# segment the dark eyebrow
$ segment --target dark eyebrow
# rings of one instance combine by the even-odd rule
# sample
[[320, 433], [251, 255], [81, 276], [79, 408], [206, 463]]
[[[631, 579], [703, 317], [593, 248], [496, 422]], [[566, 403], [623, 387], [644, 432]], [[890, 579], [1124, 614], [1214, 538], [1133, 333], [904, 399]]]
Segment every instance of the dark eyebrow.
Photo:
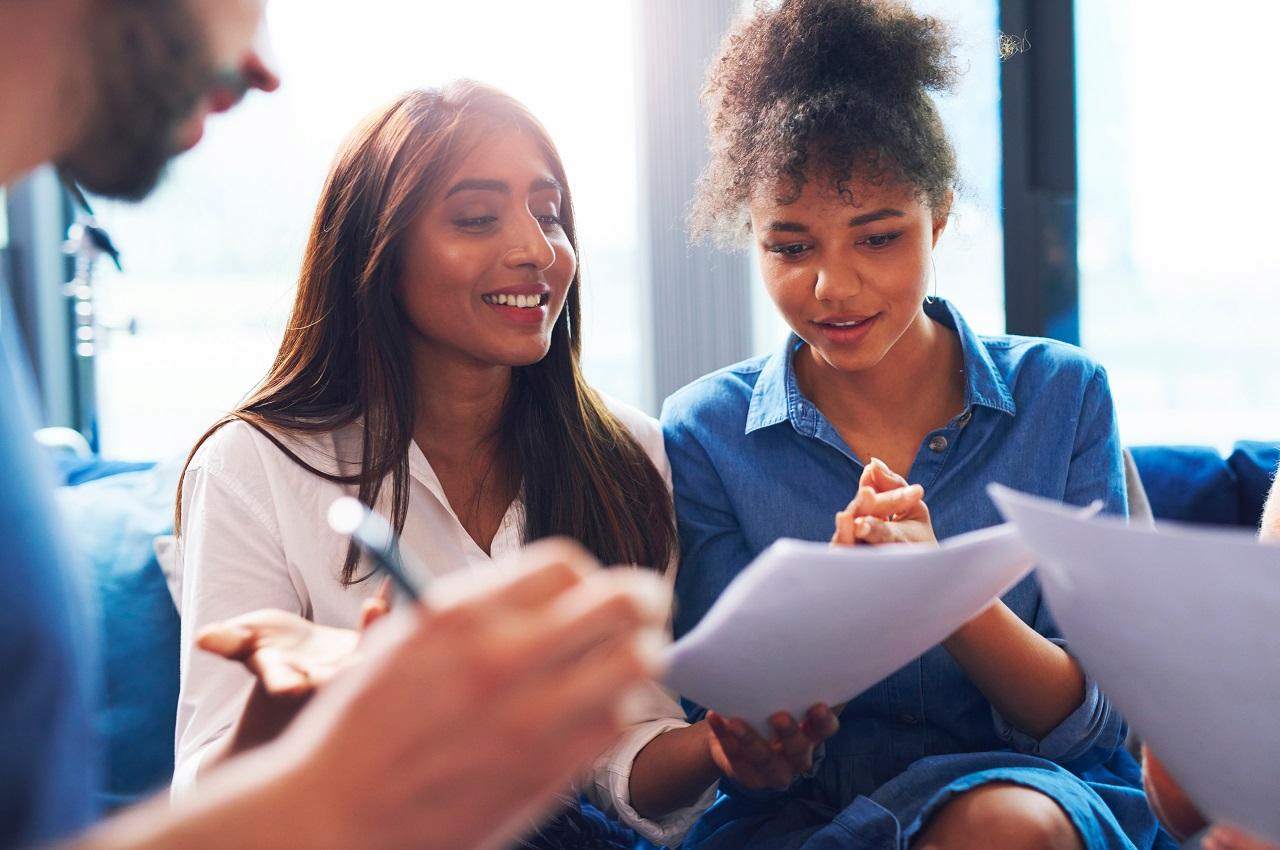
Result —
[[856, 227], [889, 218], [900, 217], [905, 217], [906, 213], [900, 210], [889, 208], [882, 208], [882, 209], [852, 218], [849, 222], [849, 227]]
[[512, 193], [510, 187], [505, 181], [488, 179], [464, 179], [453, 185], [444, 196], [447, 198], [464, 191], [488, 191], [506, 194]]
[[787, 221], [773, 221], [768, 225], [767, 229], [772, 232], [784, 232], [801, 233], [808, 232], [808, 227], [802, 223]]
[[551, 177], [543, 177], [535, 179], [531, 184], [530, 189], [531, 193], [540, 191], [553, 190], [563, 193], [563, 188], [559, 181]]
[[[905, 217], [906, 213], [900, 210], [889, 208], [883, 208], [879, 210], [854, 217], [848, 222], [848, 226], [855, 227], [889, 218], [900, 217]], [[808, 232], [809, 228], [805, 224], [791, 221], [774, 221], [769, 224], [767, 229], [772, 232], [780, 232], [801, 233]]]
[[[445, 199], [463, 191], [488, 191], [511, 195], [510, 185], [504, 181], [492, 179], [464, 179], [453, 185], [446, 194]], [[548, 190], [563, 191], [561, 184], [552, 177], [542, 177], [534, 180], [530, 185], [530, 192], [546, 191]]]

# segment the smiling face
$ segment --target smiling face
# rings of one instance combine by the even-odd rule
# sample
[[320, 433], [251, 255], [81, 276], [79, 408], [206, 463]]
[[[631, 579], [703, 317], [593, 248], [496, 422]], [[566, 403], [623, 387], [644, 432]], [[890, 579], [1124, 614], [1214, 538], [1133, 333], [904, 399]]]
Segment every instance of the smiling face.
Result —
[[855, 204], [842, 197], [827, 180], [809, 179], [797, 200], [784, 204], [776, 200], [777, 191], [757, 193], [749, 209], [766, 289], [791, 328], [807, 343], [817, 361], [842, 372], [858, 372], [878, 366], [903, 337], [926, 320], [921, 307], [929, 285], [932, 250], [946, 223], [945, 215], [937, 214], [909, 188], [887, 182], [881, 187], [858, 179], [848, 183]]
[[563, 308], [577, 265], [576, 254], [562, 223], [564, 191], [534, 138], [512, 129], [486, 138], [463, 160], [438, 197], [429, 202], [412, 227], [397, 287], [397, 298], [404, 312], [414, 345], [437, 354], [450, 354], [488, 365], [527, 366], [544, 359], [550, 347], [553, 328]]

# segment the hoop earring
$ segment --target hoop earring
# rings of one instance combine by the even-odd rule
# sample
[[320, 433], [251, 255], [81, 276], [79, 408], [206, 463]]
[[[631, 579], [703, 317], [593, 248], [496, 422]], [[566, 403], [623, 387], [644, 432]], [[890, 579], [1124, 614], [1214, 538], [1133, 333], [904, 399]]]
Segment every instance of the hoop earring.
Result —
[[926, 303], [932, 303], [938, 300], [937, 289], [937, 275], [936, 262], [931, 254], [932, 278], [933, 290], [932, 294], [928, 294], [925, 299]]

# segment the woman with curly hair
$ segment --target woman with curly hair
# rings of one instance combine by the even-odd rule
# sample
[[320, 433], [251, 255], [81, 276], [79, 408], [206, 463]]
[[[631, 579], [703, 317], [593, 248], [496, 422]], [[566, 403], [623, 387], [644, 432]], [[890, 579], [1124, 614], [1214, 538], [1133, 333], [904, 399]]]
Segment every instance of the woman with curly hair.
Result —
[[[1121, 515], [1127, 512], [1121, 448], [1105, 371], [1080, 350], [1051, 340], [976, 334], [948, 302], [928, 297], [935, 246], [944, 235], [958, 178], [955, 156], [931, 95], [947, 88], [955, 73], [945, 26], [889, 0], [784, 0], [763, 3], [731, 32], [712, 67], [706, 92], [712, 153], [693, 218], [699, 232], [754, 245], [768, 292], [793, 332], [775, 353], [721, 369], [670, 397], [661, 416], [674, 479], [682, 562], [677, 581], [676, 634], [689, 632], [737, 573], [779, 537], [798, 537], [850, 545], [931, 542], [1001, 522], [984, 489], [991, 482]], [[717, 802], [689, 832], [685, 848], [1128, 848], [1170, 845], [1147, 807], [1136, 762], [1124, 749], [1125, 723], [1063, 642], [1031, 576], [948, 639], [841, 707], [838, 731], [819, 747], [764, 740], [745, 725], [691, 707], [694, 719], [706, 715], [712, 748], [787, 767], [724, 775]], [[773, 731], [787, 731], [793, 722], [783, 716]]]

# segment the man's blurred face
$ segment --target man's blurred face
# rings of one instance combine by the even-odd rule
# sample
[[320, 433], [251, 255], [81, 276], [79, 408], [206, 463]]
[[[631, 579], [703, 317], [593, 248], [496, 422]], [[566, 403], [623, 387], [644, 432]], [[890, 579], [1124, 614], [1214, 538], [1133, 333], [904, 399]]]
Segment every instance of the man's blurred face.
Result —
[[207, 115], [229, 109], [250, 89], [272, 90], [279, 84], [259, 52], [265, 0], [106, 0], [90, 5], [95, 15], [87, 26], [90, 80], [86, 80], [90, 112], [78, 144], [57, 163], [64, 172], [94, 193], [138, 200], [153, 190], [169, 160], [199, 142]]

